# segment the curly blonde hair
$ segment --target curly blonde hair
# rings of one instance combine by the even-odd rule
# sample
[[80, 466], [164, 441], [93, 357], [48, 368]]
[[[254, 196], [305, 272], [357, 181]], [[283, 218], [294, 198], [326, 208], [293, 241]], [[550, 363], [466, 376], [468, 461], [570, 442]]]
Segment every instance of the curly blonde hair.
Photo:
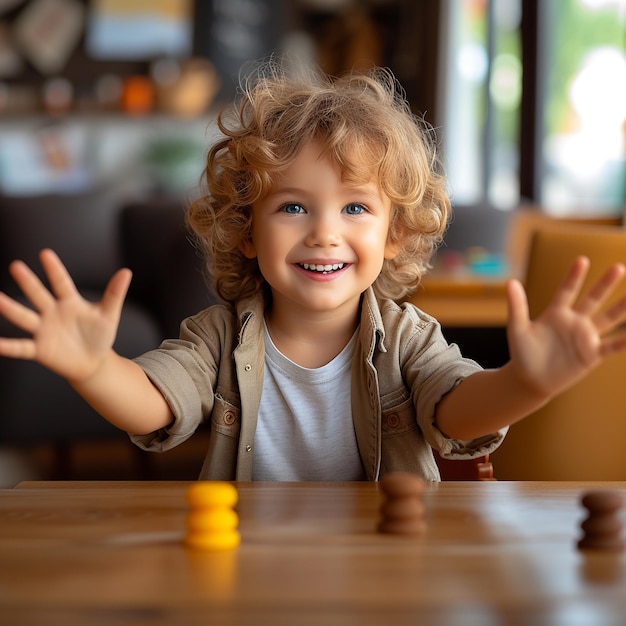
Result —
[[218, 115], [217, 124], [222, 136], [209, 151], [203, 177], [208, 191], [190, 206], [188, 214], [189, 225], [205, 250], [208, 268], [219, 296], [226, 301], [232, 303], [267, 288], [256, 259], [245, 258], [241, 245], [251, 237], [253, 204], [269, 192], [281, 171], [288, 167], [304, 145], [313, 140], [321, 142], [329, 156], [338, 163], [346, 180], [364, 182], [375, 180], [393, 205], [389, 241], [399, 251], [393, 259], [386, 260], [373, 288], [379, 297], [401, 300], [413, 292], [430, 266], [430, 260], [444, 233], [450, 212], [450, 203], [445, 180], [439, 170], [433, 131], [422, 119], [413, 115], [401, 89], [390, 71], [378, 68], [365, 73], [353, 73], [337, 78], [314, 72], [298, 76], [284, 72], [275, 62], [264, 65], [242, 84], [240, 98]]

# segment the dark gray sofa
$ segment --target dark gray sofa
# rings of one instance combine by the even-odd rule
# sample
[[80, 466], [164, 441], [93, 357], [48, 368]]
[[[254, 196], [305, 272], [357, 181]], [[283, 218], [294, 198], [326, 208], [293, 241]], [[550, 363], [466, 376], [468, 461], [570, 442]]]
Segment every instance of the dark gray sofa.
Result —
[[[182, 319], [217, 301], [204, 279], [202, 258], [190, 242], [184, 223], [184, 202], [179, 199], [162, 198], [122, 204], [106, 191], [93, 191], [85, 194], [23, 197], [0, 197], [0, 290], [17, 297], [19, 293], [7, 270], [10, 261], [19, 257], [41, 273], [37, 257], [41, 248], [50, 247], [60, 254], [84, 297], [99, 299], [107, 281], [118, 267], [127, 266], [133, 270], [133, 279], [123, 311], [115, 347], [122, 355], [132, 357], [158, 345], [164, 337], [178, 336], [178, 325]], [[58, 452], [59, 467], [63, 468], [64, 455], [73, 443], [87, 440], [126, 437], [94, 412], [71, 388], [64, 380], [35, 363], [0, 358], [0, 446], [24, 446], [43, 443], [53, 444]], [[0, 318], [0, 336], [19, 336], [19, 330]]]

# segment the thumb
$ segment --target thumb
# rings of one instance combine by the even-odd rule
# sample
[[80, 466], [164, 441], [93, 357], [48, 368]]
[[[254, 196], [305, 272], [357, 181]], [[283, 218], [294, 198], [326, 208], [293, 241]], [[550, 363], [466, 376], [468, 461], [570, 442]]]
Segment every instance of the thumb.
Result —
[[102, 309], [105, 315], [119, 318], [123, 305], [126, 296], [132, 279], [132, 271], [126, 267], [117, 271], [110, 280], [104, 292], [101, 302]]
[[507, 284], [506, 288], [508, 317], [508, 325], [509, 333], [516, 333], [526, 328], [530, 322], [528, 301], [525, 290], [520, 281], [516, 279], [511, 279]]

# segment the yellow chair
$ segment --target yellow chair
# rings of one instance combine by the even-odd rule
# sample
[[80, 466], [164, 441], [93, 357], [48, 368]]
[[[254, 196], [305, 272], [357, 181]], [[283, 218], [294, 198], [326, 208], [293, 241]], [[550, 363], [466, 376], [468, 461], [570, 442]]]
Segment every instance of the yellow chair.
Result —
[[[503, 444], [490, 456], [499, 480], [626, 480], [626, 353], [621, 353], [610, 357], [587, 377], [531, 416], [512, 426]], [[591, 267], [585, 288], [600, 277], [612, 263], [619, 261], [626, 262], [626, 229], [607, 226], [563, 226], [556, 228], [546, 227], [535, 232], [531, 242], [526, 273], [526, 286], [532, 318], [544, 309], [575, 258], [581, 254], [591, 258]], [[622, 285], [612, 297], [611, 302], [626, 294], [626, 285]]]

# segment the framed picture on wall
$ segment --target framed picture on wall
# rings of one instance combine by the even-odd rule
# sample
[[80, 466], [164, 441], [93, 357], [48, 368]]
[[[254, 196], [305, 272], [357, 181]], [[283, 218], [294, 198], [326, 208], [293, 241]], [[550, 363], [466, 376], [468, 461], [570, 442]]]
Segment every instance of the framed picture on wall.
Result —
[[90, 5], [85, 42], [86, 52], [95, 60], [147, 60], [163, 56], [181, 58], [189, 56], [192, 52], [193, 36], [193, 0], [93, 0]]

